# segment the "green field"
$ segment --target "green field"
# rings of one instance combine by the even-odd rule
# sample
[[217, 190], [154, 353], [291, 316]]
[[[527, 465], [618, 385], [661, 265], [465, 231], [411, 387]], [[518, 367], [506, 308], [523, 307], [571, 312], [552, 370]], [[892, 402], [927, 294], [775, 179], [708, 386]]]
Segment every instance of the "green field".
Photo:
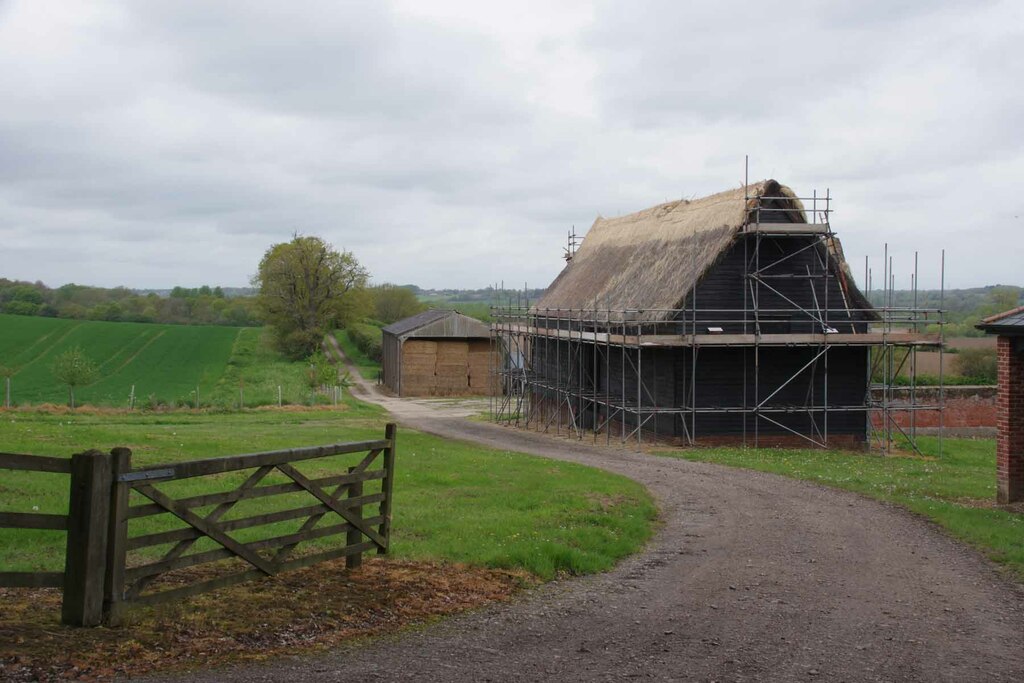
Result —
[[920, 438], [920, 444], [925, 457], [913, 456], [882, 457], [874, 455], [813, 450], [720, 448], [659, 451], [660, 455], [758, 470], [811, 481], [856, 492], [880, 500], [900, 505], [937, 523], [958, 538], [974, 546], [996, 561], [1005, 565], [1020, 579], [1024, 580], [1024, 514], [995, 507], [995, 441], [990, 439], [948, 439], [944, 440], [942, 457], [938, 458], [938, 441], [934, 438]]
[[[395, 486], [393, 553], [397, 557], [456, 561], [491, 567], [520, 568], [547, 579], [558, 573], [586, 573], [608, 569], [616, 560], [639, 549], [651, 533], [656, 508], [642, 486], [627, 479], [591, 468], [457, 442], [400, 429]], [[381, 409], [348, 399], [340, 409], [227, 413], [123, 413], [115, 415], [56, 415], [24, 411], [0, 413], [0, 450], [62, 456], [87, 448], [131, 447], [135, 466], [263, 450], [381, 438], [384, 420]], [[4, 472], [0, 484], [0, 511], [64, 513], [67, 503], [67, 476], [40, 473]], [[63, 533], [50, 531], [0, 530], [0, 570], [58, 570], [62, 564]], [[249, 472], [173, 482], [160, 487], [176, 496], [195, 495], [237, 486]], [[178, 526], [167, 514], [133, 520], [129, 529], [132, 536]], [[255, 506], [230, 513], [242, 517], [299, 503], [282, 495], [250, 501]], [[322, 476], [352, 463], [349, 455], [305, 464], [304, 473]], [[239, 540], [293, 532], [292, 528], [267, 526], [232, 533]], [[209, 544], [198, 543], [194, 550], [209, 549]], [[365, 493], [374, 491], [368, 482]]]
[[228, 408], [237, 407], [240, 399], [248, 406], [277, 403], [277, 389], [280, 385], [284, 403], [308, 403], [311, 397], [302, 380], [304, 364], [285, 361], [267, 345], [263, 329], [85, 321], [9, 315], [0, 315], [0, 364], [15, 369], [11, 384], [14, 404], [67, 403], [67, 389], [54, 378], [50, 367], [58, 354], [77, 346], [98, 366], [100, 378], [93, 384], [75, 389], [77, 404], [125, 407], [134, 384], [137, 407], [154, 407], [158, 405], [194, 405], [197, 388], [201, 405]]

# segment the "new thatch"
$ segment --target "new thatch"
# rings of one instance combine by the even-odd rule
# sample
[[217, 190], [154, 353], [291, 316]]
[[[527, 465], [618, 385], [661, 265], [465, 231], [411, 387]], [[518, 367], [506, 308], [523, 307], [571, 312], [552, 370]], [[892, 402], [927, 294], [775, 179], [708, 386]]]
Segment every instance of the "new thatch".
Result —
[[[537, 303], [536, 309], [586, 309], [643, 310], [642, 319], [665, 320], [672, 316], [669, 310], [681, 308], [694, 287], [739, 236], [745, 224], [755, 222], [807, 223], [803, 205], [790, 189], [774, 180], [765, 181], [695, 200], [678, 200], [614, 219], [597, 218], [575, 255]], [[853, 289], [837, 242], [831, 249], [834, 261], [839, 265], [844, 288]], [[858, 307], [865, 302], [858, 291], [855, 297]]]

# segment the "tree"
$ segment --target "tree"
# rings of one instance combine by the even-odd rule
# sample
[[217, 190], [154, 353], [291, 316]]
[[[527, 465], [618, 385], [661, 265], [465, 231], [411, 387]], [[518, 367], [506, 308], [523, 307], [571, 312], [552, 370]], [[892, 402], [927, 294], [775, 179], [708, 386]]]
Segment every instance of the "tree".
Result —
[[305, 377], [306, 383], [311, 392], [311, 404], [315, 404], [315, 395], [318, 388], [324, 386], [332, 385], [336, 383], [338, 379], [338, 372], [334, 366], [324, 354], [319, 349], [306, 359], [307, 365], [305, 372]]
[[386, 283], [372, 289], [375, 309], [375, 319], [385, 324], [389, 324], [424, 311], [428, 307], [418, 300], [414, 292], [409, 288]]
[[959, 371], [962, 376], [989, 383], [993, 383], [997, 381], [998, 368], [997, 353], [995, 349], [987, 348], [964, 348], [957, 353], [955, 359]]
[[69, 405], [73, 410], [75, 407], [75, 398], [74, 393], [75, 387], [89, 385], [97, 379], [99, 374], [95, 364], [90, 358], [83, 353], [79, 347], [75, 347], [62, 353], [56, 357], [51, 367], [54, 376], [62, 383], [68, 386], [69, 392]]
[[252, 284], [259, 289], [257, 304], [265, 322], [272, 328], [278, 348], [293, 359], [301, 359], [316, 351], [326, 333], [345, 324], [360, 313], [352, 303], [365, 288], [369, 274], [349, 251], [338, 251], [318, 237], [295, 235], [291, 241], [272, 245], [263, 256]]

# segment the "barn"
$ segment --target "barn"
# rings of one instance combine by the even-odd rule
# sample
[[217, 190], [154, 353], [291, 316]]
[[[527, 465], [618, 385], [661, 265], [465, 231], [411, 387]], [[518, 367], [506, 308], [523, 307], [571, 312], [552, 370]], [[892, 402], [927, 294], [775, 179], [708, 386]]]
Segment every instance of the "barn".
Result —
[[383, 383], [398, 396], [448, 396], [487, 395], [489, 383], [490, 330], [486, 324], [453, 310], [433, 309], [398, 321], [382, 329], [382, 367]]
[[1024, 306], [983, 319], [977, 327], [989, 334], [997, 336], [998, 382], [997, 405], [997, 502], [1006, 504], [1024, 501]]
[[578, 435], [585, 429], [619, 439], [656, 437], [684, 443], [863, 445], [870, 432], [872, 347], [935, 345], [939, 340], [917, 333], [917, 324], [900, 331], [874, 328], [883, 321], [857, 287], [829, 222], [830, 196], [802, 199], [773, 179], [699, 199], [673, 201], [617, 218], [598, 218], [561, 273], [534, 305], [498, 314], [494, 332], [506, 361], [497, 365], [514, 388], [499, 400], [495, 412], [536, 427], [562, 429]]

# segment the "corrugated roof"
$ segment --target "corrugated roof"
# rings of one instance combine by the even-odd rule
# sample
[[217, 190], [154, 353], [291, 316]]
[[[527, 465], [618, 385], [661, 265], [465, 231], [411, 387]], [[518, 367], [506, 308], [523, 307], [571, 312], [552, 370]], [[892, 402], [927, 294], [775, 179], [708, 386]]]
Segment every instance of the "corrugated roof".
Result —
[[1024, 305], [986, 318], [976, 327], [990, 333], [1000, 333], [1020, 335], [1024, 335]]
[[488, 325], [455, 310], [447, 309], [432, 309], [404, 319], [383, 328], [383, 332], [402, 338], [413, 336], [420, 337], [486, 338], [490, 337], [490, 329]]
[[455, 310], [445, 309], [431, 309], [395, 322], [382, 328], [382, 331], [399, 336], [420, 327], [453, 314], [455, 314]]

